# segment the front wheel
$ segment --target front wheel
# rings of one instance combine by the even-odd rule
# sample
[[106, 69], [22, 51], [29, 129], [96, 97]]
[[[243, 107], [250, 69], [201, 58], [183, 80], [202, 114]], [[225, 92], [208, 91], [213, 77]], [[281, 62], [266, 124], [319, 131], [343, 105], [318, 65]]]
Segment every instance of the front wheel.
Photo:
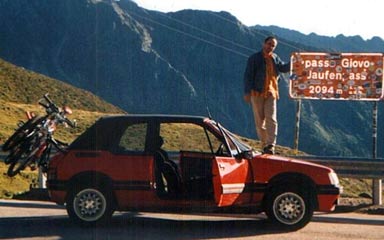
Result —
[[114, 210], [113, 205], [112, 196], [111, 192], [107, 190], [103, 190], [97, 187], [89, 186], [74, 189], [70, 192], [67, 201], [67, 212], [70, 218], [76, 222], [86, 226], [90, 226], [95, 225], [99, 223], [104, 223], [111, 218]]
[[314, 205], [310, 195], [300, 191], [293, 189], [286, 189], [282, 188], [274, 191], [267, 197], [267, 200], [265, 212], [270, 220], [279, 227], [288, 230], [297, 230], [303, 227], [308, 224], [311, 219], [313, 215], [314, 209]]

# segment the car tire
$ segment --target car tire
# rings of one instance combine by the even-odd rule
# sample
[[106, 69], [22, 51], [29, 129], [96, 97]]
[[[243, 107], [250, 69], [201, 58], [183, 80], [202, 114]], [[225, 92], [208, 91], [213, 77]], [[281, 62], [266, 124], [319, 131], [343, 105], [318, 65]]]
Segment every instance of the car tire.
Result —
[[114, 211], [114, 204], [111, 190], [106, 190], [107, 188], [101, 189], [103, 188], [92, 186], [85, 186], [83, 187], [78, 187], [70, 191], [68, 195], [66, 207], [69, 217], [74, 221], [84, 226], [95, 226], [98, 224], [105, 224], [109, 220], [110, 220]]
[[285, 187], [281, 187], [273, 191], [267, 196], [266, 208], [265, 212], [271, 222], [277, 227], [281, 229], [288, 230], [292, 231], [300, 229], [307, 225], [311, 219], [313, 215], [314, 209], [314, 202], [311, 197], [308, 191], [301, 191], [297, 189], [293, 188]]

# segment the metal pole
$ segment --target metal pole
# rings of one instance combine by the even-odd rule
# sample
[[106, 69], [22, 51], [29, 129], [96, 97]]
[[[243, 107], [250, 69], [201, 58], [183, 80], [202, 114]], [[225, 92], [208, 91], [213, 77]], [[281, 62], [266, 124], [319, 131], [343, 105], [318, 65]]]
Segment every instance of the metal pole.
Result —
[[301, 99], [300, 99], [296, 101], [296, 122], [295, 126], [294, 143], [294, 149], [296, 155], [298, 153], [299, 139], [300, 124], [301, 106]]
[[[372, 125], [373, 129], [372, 138], [372, 158], [375, 159], [377, 158], [377, 130], [378, 110], [377, 103], [375, 100], [373, 107], [373, 112]], [[382, 203], [382, 183], [381, 179], [373, 179], [373, 187], [372, 191], [373, 195], [373, 204], [376, 205], [381, 205]]]
[[42, 168], [41, 166], [38, 170], [38, 188], [41, 189], [45, 189], [46, 187], [46, 180], [47, 180], [45, 175], [42, 170]]
[[373, 116], [372, 121], [373, 132], [372, 133], [372, 158], [375, 159], [377, 158], [377, 127], [378, 113], [377, 102], [375, 101], [373, 105], [373, 109], [372, 116]]

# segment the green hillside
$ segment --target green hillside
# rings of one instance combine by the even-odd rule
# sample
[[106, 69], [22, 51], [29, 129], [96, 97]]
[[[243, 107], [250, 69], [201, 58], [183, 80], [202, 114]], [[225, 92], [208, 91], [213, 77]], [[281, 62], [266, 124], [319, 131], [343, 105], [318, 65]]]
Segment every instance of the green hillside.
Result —
[[13, 133], [19, 120], [25, 120], [25, 111], [32, 111], [40, 115], [44, 115], [44, 109], [38, 105], [38, 101], [44, 94], [49, 93], [50, 98], [59, 106], [68, 105], [73, 111], [73, 115], [69, 116], [70, 119], [76, 119], [79, 127], [77, 129], [57, 130], [57, 137], [62, 140], [66, 141], [70, 141], [102, 115], [114, 113], [122, 113], [122, 110], [107, 102], [87, 91], [77, 88], [65, 83], [14, 65], [1, 59], [0, 60], [0, 123], [0, 145]]
[[107, 102], [87, 91], [77, 88], [65, 83], [14, 65], [1, 59], [0, 60], [0, 101], [28, 104], [37, 104], [37, 101], [47, 92], [55, 102], [59, 104], [65, 104], [69, 105], [74, 109], [78, 109], [96, 112], [122, 112], [122, 110]]

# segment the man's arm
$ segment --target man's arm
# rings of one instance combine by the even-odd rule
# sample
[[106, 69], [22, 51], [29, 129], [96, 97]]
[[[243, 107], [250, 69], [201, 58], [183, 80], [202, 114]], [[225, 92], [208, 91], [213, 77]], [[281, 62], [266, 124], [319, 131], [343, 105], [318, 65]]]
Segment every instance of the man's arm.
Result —
[[244, 101], [249, 102], [250, 100], [250, 95], [252, 87], [253, 78], [254, 74], [254, 57], [252, 56], [248, 58], [246, 68], [244, 74]]

